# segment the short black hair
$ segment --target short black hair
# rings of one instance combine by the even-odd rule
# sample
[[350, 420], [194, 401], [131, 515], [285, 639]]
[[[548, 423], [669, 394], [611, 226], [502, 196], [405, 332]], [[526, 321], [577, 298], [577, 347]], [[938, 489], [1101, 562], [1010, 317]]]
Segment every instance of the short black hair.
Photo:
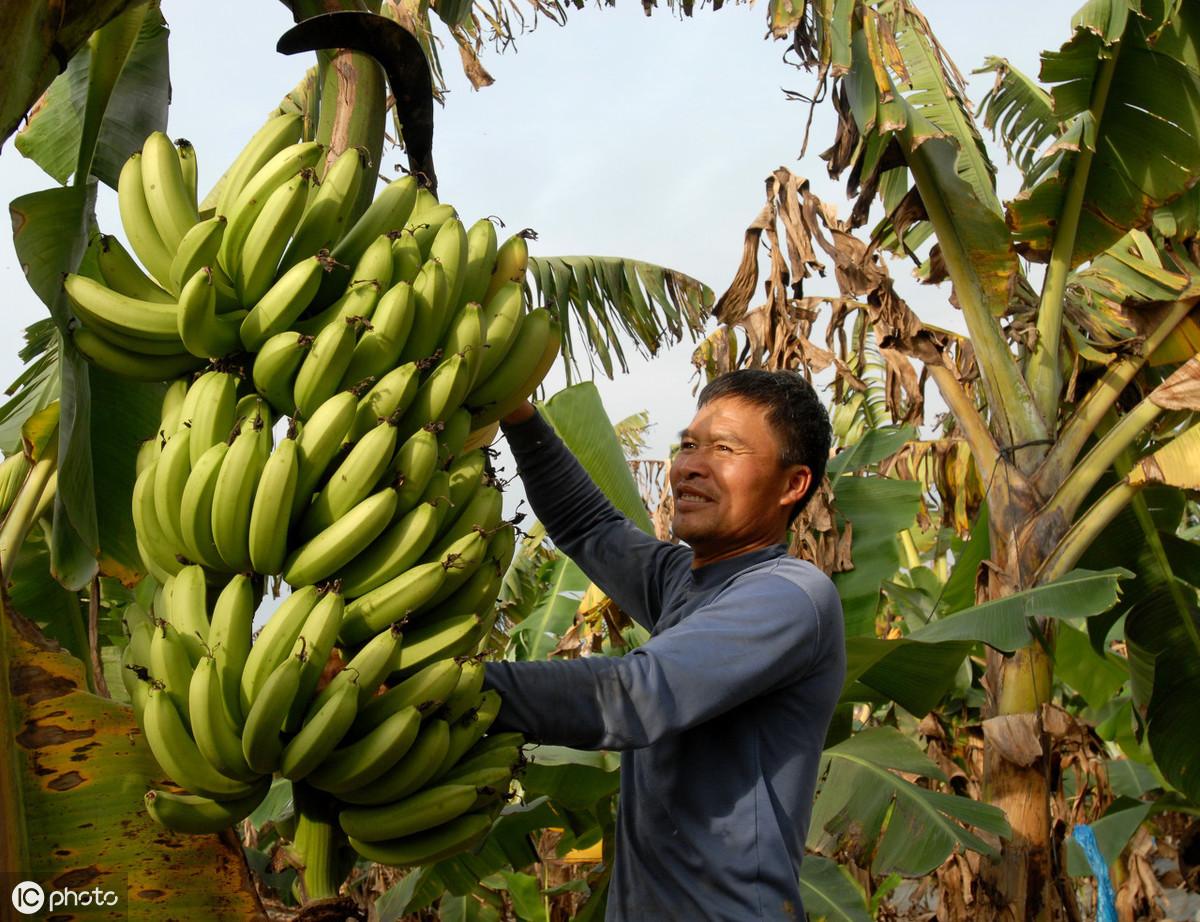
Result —
[[781, 463], [785, 466], [800, 465], [808, 467], [812, 473], [812, 480], [804, 496], [793, 506], [789, 523], [799, 514], [819, 487], [824, 476], [832, 439], [831, 425], [827, 412], [811, 384], [799, 372], [782, 370], [740, 369], [725, 374], [710, 381], [702, 390], [698, 399], [698, 408], [718, 398], [738, 398], [755, 404], [766, 411], [766, 417], [782, 443]]

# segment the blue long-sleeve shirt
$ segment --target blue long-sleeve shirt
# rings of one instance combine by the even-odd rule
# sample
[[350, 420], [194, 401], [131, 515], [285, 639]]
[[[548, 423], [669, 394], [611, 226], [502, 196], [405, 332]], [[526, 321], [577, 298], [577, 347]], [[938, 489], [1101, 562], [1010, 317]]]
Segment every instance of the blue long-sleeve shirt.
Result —
[[496, 728], [521, 730], [536, 741], [580, 748], [622, 750], [620, 796], [613, 871], [608, 898], [607, 920], [750, 920], [805, 919], [797, 882], [824, 738], [844, 680], [845, 660], [841, 605], [832, 582], [815, 566], [788, 556], [782, 544], [692, 569], [692, 550], [648, 536], [612, 506], [544, 420], [538, 417], [505, 430], [531, 505], [554, 542], [628, 614], [651, 631], [651, 640], [624, 656], [486, 664], [487, 685], [500, 691], [503, 703]]

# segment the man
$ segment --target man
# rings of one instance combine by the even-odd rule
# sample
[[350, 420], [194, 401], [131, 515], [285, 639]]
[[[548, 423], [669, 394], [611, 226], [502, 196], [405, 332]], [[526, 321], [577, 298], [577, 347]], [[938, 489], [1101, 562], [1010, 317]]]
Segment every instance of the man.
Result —
[[823, 741], [844, 680], [845, 660], [841, 606], [831, 581], [813, 565], [786, 555], [786, 530], [822, 479], [830, 444], [829, 419], [810, 385], [794, 372], [738, 371], [714, 380], [701, 392], [697, 414], [684, 432], [669, 475], [675, 502], [673, 531], [687, 546], [660, 542], [640, 530], [612, 506], [529, 403], [502, 421], [530, 502], [551, 537], [624, 611], [651, 631], [650, 641], [622, 657], [487, 664], [487, 685], [500, 691], [503, 703], [495, 729], [519, 730], [540, 743], [622, 751], [621, 791], [607, 920], [804, 920], [797, 880]]

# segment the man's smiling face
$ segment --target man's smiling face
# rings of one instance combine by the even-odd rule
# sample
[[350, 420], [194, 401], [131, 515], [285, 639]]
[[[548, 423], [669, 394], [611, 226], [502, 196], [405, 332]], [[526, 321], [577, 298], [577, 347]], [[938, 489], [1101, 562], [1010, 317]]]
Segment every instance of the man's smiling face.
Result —
[[780, 542], [785, 534], [791, 508], [806, 492], [812, 473], [803, 465], [784, 466], [781, 461], [782, 446], [762, 407], [739, 397], [721, 397], [702, 406], [681, 436], [680, 448], [671, 464], [670, 481], [674, 498], [673, 532], [693, 548], [696, 567]]

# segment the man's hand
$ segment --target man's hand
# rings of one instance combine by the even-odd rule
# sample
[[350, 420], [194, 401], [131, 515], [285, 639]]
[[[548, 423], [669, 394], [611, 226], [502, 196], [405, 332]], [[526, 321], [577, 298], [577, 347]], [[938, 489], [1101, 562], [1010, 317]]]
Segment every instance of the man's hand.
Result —
[[526, 400], [515, 410], [500, 419], [503, 425], [516, 425], [527, 421], [535, 415], [536, 411], [534, 407], [530, 401]]

